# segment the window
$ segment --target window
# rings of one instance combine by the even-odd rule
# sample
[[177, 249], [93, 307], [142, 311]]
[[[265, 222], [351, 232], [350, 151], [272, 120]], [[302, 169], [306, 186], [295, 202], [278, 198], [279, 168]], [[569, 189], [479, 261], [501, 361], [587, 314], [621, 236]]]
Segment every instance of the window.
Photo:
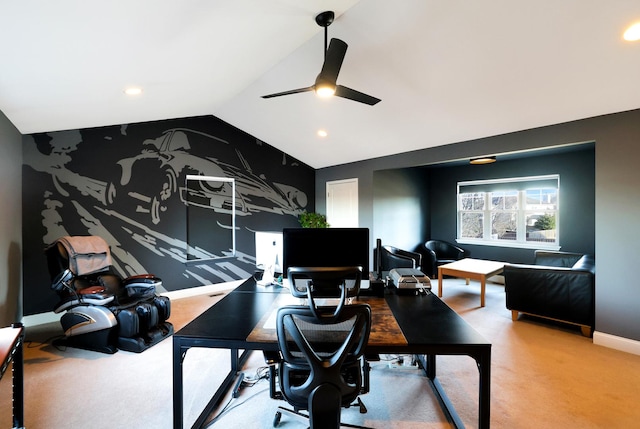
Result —
[[464, 182], [458, 182], [458, 242], [469, 244], [482, 244], [502, 246], [554, 249], [559, 249], [558, 213], [559, 201], [559, 175], [540, 176]]
[[193, 175], [187, 175], [185, 187], [181, 189], [181, 198], [186, 206], [186, 253], [187, 261], [201, 261], [232, 257], [236, 255], [235, 231], [236, 199], [236, 186], [234, 178]]

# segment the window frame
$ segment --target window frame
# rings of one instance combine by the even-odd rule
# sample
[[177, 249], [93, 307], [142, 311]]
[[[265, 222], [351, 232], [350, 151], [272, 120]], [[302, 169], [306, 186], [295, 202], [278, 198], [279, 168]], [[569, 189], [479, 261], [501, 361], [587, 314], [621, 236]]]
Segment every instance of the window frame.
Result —
[[[482, 245], [487, 246], [533, 249], [560, 250], [560, 177], [558, 173], [553, 175], [533, 176], [466, 181], [458, 182], [456, 196], [456, 221], [457, 227], [456, 242], [460, 244]], [[556, 189], [555, 210], [545, 210], [545, 212], [552, 212], [555, 216], [555, 242], [533, 241], [527, 241], [526, 226], [527, 217], [531, 214], [532, 209], [527, 209], [527, 191], [533, 189]], [[515, 240], [492, 238], [492, 217], [498, 213], [516, 213], [516, 236]], [[462, 216], [471, 213], [477, 213], [482, 220], [482, 238], [476, 238], [462, 237]], [[492, 205], [492, 192], [509, 192], [517, 191], [517, 209], [494, 209]], [[462, 194], [483, 194], [484, 202], [482, 209], [462, 210]], [[556, 186], [549, 185], [556, 182]]]

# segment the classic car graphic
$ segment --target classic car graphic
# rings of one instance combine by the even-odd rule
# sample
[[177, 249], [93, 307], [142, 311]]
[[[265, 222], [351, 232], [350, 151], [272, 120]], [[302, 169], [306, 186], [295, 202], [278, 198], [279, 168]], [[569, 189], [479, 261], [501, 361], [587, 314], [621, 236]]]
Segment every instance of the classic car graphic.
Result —
[[[118, 162], [122, 169], [120, 185], [126, 187], [133, 183], [132, 178], [138, 170], [148, 183], [153, 182], [154, 190], [146, 191], [139, 187], [130, 190], [128, 194], [140, 203], [138, 211], [144, 211], [149, 213], [154, 224], [159, 223], [163, 212], [167, 210], [169, 200], [176, 194], [182, 203], [208, 208], [221, 213], [229, 213], [232, 208], [232, 194], [230, 182], [198, 181], [187, 185], [186, 175], [195, 175], [212, 177], [231, 178], [235, 179], [235, 205], [236, 215], [246, 216], [256, 212], [267, 212], [297, 216], [303, 211], [308, 201], [305, 193], [292, 186], [268, 181], [264, 176], [255, 174], [251, 167], [238, 149], [231, 149], [227, 141], [203, 132], [184, 128], [174, 128], [165, 131], [159, 138], [144, 140], [142, 153], [133, 157], [123, 159]], [[194, 144], [205, 147], [207, 153], [234, 150], [240, 166], [219, 161], [217, 158], [194, 156], [190, 152]]]

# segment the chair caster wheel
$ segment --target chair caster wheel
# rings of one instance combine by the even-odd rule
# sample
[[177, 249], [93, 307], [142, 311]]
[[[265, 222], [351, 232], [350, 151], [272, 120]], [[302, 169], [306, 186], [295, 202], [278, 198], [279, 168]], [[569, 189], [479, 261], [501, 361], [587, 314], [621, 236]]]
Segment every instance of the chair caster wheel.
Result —
[[277, 427], [279, 425], [281, 418], [282, 415], [281, 412], [276, 412], [275, 415], [273, 422], [273, 427]]

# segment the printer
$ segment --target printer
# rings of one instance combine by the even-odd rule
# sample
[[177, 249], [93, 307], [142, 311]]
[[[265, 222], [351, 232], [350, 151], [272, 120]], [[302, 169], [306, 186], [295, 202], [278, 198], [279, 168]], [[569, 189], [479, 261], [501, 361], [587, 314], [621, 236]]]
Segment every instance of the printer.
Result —
[[431, 289], [431, 285], [429, 277], [427, 276], [419, 270], [414, 268], [395, 268], [389, 271], [389, 276], [394, 286], [398, 289]]

